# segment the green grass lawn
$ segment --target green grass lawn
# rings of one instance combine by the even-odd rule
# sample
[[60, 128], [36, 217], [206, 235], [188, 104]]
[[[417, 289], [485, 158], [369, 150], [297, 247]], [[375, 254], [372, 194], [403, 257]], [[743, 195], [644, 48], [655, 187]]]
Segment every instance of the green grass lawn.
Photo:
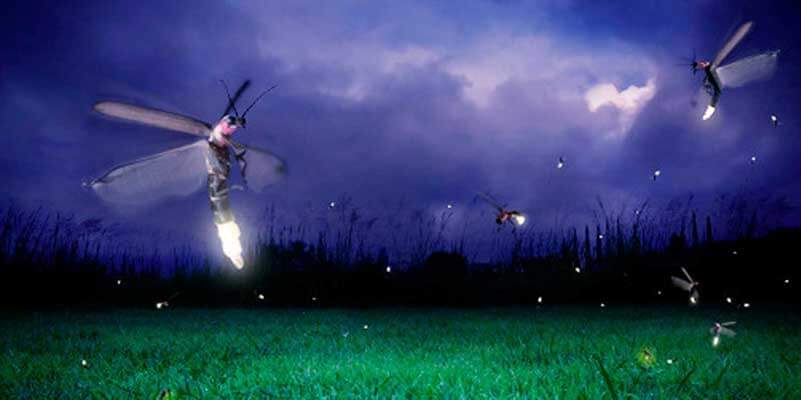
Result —
[[[388, 309], [365, 311], [339, 310], [190, 310], [184, 309], [93, 312], [0, 313], [0, 398], [156, 398], [163, 389], [170, 389], [171, 398], [504, 398], [593, 399], [608, 398], [801, 399], [801, 339], [798, 316], [779, 311], [746, 311], [652, 307], [611, 308], [546, 307], [539, 309], [430, 310]], [[708, 330], [714, 320], [737, 320], [737, 336], [713, 348]]]

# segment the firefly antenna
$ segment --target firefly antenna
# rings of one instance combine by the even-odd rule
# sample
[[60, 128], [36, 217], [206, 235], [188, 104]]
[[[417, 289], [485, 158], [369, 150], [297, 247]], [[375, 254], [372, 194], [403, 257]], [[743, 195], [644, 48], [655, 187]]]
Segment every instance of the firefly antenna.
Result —
[[224, 87], [227, 97], [229, 101], [229, 105], [232, 107], [234, 111], [236, 116], [239, 117], [239, 115], [234, 102], [230, 95], [228, 88], [224, 80], [220, 80], [220, 81]]
[[265, 91], [260, 94], [247, 108], [242, 115], [242, 118], [244, 118], [248, 112], [263, 96], [277, 87], [277, 85], [273, 85], [272, 87]]

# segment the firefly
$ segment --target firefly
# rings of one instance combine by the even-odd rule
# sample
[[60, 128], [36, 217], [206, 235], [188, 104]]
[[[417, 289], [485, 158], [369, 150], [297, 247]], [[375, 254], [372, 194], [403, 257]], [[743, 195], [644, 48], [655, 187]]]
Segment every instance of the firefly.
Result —
[[386, 272], [389, 273], [391, 273], [391, 266], [387, 266], [386, 268]]
[[565, 165], [565, 161], [563, 157], [559, 157], [559, 159], [557, 165], [557, 169], [562, 169]]
[[699, 283], [693, 280], [689, 274], [683, 266], [681, 269], [687, 280], [677, 277], [673, 276], [671, 279], [674, 285], [679, 288], [690, 293], [689, 302], [694, 305], [697, 304], [699, 295], [698, 288]]
[[660, 289], [659, 291], [658, 289], [657, 294], [661, 296], [662, 295], [662, 291]]
[[603, 234], [599, 234], [598, 239], [602, 240], [604, 239], [604, 235]]
[[258, 299], [260, 300], [264, 300], [265, 298], [266, 297], [262, 294], [258, 294]]
[[771, 123], [775, 129], [780, 124], [778, 118], [776, 114], [771, 114], [770, 117]]
[[164, 302], [157, 302], [155, 305], [156, 309], [160, 309], [168, 307], [168, 302], [166, 301], [162, 301]]
[[453, 209], [454, 205], [452, 203], [448, 203], [447, 206], [448, 209]]
[[541, 304], [543, 300], [542, 296], [539, 296], [537, 300], [538, 303]]
[[81, 366], [84, 368], [88, 368], [88, 362], [84, 359], [82, 359], [81, 362]]
[[652, 180], [653, 179], [655, 182], [659, 176], [660, 177], [662, 173], [661, 170], [658, 169], [653, 172]]
[[744, 303], [743, 306], [745, 308], [750, 308], [750, 303]]
[[337, 204], [333, 201], [331, 201], [328, 206], [329, 206], [329, 208], [333, 209], [336, 205]]
[[713, 335], [712, 343], [713, 347], [718, 347], [720, 340], [720, 336], [722, 335], [730, 337], [733, 337], [737, 334], [729, 327], [736, 324], [735, 320], [721, 323], [715, 322], [710, 329], [710, 334]]
[[784, 282], [785, 284], [789, 284], [790, 282], [790, 280], [789, 279], [785, 279]]
[[673, 360], [671, 359], [667, 359], [666, 362], [667, 364], [671, 365], [673, 364]]
[[736, 255], [734, 256], [738, 255], [738, 252], [735, 250], [733, 250], [732, 253], [732, 255]]
[[730, 304], [732, 303], [732, 301], [731, 297], [726, 297], [726, 302]]
[[116, 283], [118, 286], [121, 285], [122, 281], [118, 279], [116, 282]]
[[[246, 125], [246, 116], [256, 103], [276, 86], [261, 93], [240, 116], [235, 104], [237, 100], [250, 84], [247, 80], [231, 98], [226, 84], [222, 82], [228, 100], [228, 104], [221, 118], [212, 124], [186, 116], [155, 109], [111, 101], [103, 101], [95, 104], [94, 110], [100, 114], [149, 126], [186, 133], [197, 137], [194, 142], [116, 166], [101, 176], [89, 182], [84, 183], [84, 187], [91, 188], [101, 199], [122, 206], [127, 206], [136, 203], [143, 205], [179, 195], [188, 195], [195, 191], [205, 182], [209, 192], [209, 202], [224, 254], [238, 270], [244, 268], [244, 260], [241, 253], [240, 232], [230, 209], [228, 180], [231, 170], [231, 150], [239, 165], [243, 180], [248, 189], [259, 192], [268, 186], [277, 183], [285, 174], [286, 164], [270, 152], [247, 146], [233, 140], [234, 132]], [[257, 172], [246, 175], [246, 171]], [[229, 114], [230, 109], [234, 111], [234, 115]]]
[[579, 267], [575, 267], [574, 269], [576, 273], [580, 273], [581, 271]]
[[363, 327], [364, 330], [368, 330], [368, 328], [369, 328], [367, 324], [366, 323]]
[[752, 164], [756, 163], [757, 159], [756, 155], [752, 155], [750, 159], [750, 161]]
[[312, 297], [312, 301], [315, 302], [317, 301], [317, 297]]
[[508, 211], [505, 205], [501, 206], [494, 198], [485, 193], [478, 193], [478, 196], [482, 198], [486, 202], [497, 210], [499, 212], [496, 216], [496, 224], [500, 226], [509, 221], [514, 226], [521, 226], [526, 222], [527, 218], [521, 213], [515, 210]]
[[724, 88], [739, 87], [752, 82], [768, 78], [772, 74], [776, 67], [779, 50], [774, 50], [733, 61], [722, 65], [728, 56], [751, 30], [753, 22], [749, 21], [742, 24], [720, 49], [713, 60], [696, 60], [694, 54], [688, 65], [694, 75], [700, 70], [703, 74], [703, 88], [711, 98], [701, 120], [708, 120], [714, 114]]
[[601, 302], [603, 303], [600, 303], [600, 307], [603, 308], [607, 307], [606, 306], [605, 303]]

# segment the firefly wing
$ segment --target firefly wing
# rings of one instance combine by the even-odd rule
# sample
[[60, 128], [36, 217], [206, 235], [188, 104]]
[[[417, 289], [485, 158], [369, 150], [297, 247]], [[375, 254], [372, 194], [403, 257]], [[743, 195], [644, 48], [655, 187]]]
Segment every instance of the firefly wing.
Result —
[[692, 287], [692, 285], [688, 282], [683, 279], [673, 276], [672, 278], [671, 276], [672, 283], [677, 287], [685, 291], [691, 291]]
[[287, 173], [287, 167], [285, 162], [277, 156], [266, 150], [231, 142], [240, 152], [243, 148], [245, 152], [243, 156], [247, 164], [245, 175], [248, 183], [248, 187], [257, 192], [261, 192], [265, 188], [278, 182]]
[[740, 26], [736, 32], [732, 35], [724, 45], [718, 52], [712, 64], [713, 69], [720, 65], [722, 62], [748, 33], [749, 33], [753, 25], [754, 24], [750, 21]]
[[736, 324], [736, 321], [727, 321], [729, 322], [725, 322], [721, 323], [721, 326], [732, 326]]
[[84, 185], [95, 191], [100, 198], [109, 203], [126, 206], [136, 206], [149, 205], [171, 197], [186, 196], [198, 190], [203, 185], [207, 178], [206, 160], [209, 152], [209, 144], [204, 140], [200, 140], [191, 144], [179, 147], [116, 166], [98, 178]]
[[721, 326], [720, 330], [720, 334], [726, 336], [730, 337], [734, 337], [736, 334], [734, 331], [728, 328]]
[[752, 56], [736, 61], [721, 67], [717, 68], [716, 73], [723, 87], [739, 87], [749, 83], [769, 78], [775, 72], [777, 65], [779, 50], [775, 50]]
[[205, 137], [209, 135], [211, 128], [209, 124], [190, 117], [164, 111], [111, 101], [105, 101], [95, 104], [94, 109], [98, 112], [110, 116], [149, 126], [153, 126], [161, 128]]
[[492, 198], [492, 197], [485, 193], [480, 192], [476, 194], [489, 204], [500, 211], [503, 212], [503, 207], [499, 205], [497, 201]]
[[693, 280], [690, 275], [684, 267], [681, 268], [681, 269], [684, 274], [689, 282], [693, 282]]

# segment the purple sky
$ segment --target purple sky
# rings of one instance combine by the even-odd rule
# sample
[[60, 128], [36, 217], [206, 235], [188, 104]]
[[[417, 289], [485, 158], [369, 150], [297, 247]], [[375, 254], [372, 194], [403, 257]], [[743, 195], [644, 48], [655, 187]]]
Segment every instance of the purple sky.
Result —
[[[265, 224], [252, 222], [267, 204], [275, 203], [286, 222], [325, 214], [328, 202], [349, 195], [363, 214], [384, 217], [399, 204], [432, 216], [442, 212], [448, 202], [455, 202], [454, 220], [463, 219], [481, 207], [471, 202], [476, 191], [488, 191], [526, 213], [538, 225], [588, 222], [598, 196], [613, 208], [638, 204], [647, 198], [658, 204], [695, 194], [695, 208], [712, 208], [715, 196], [742, 192], [757, 196], [786, 196], [795, 205], [801, 197], [798, 157], [801, 151], [795, 112], [799, 107], [797, 53], [799, 7], [790, 2], [661, 1], [613, 5], [574, 1], [418, 2], [168, 2], [86, 2], [78, 8], [54, 2], [12, 4], [0, 21], [6, 39], [0, 69], [0, 117], [5, 124], [7, 151], [0, 152], [0, 167], [7, 172], [2, 196], [23, 205], [115, 220], [139, 234], [168, 231], [214, 240], [210, 212], [203, 192], [146, 210], [112, 210], [79, 185], [115, 164], [190, 142], [191, 137], [99, 118], [90, 109], [100, 99], [122, 100], [183, 113], [209, 121], [218, 118], [226, 103], [218, 79], [225, 79], [232, 87], [249, 78], [254, 86], [242, 97], [247, 103], [263, 88], [279, 85], [248, 117], [248, 129], [237, 134], [243, 142], [271, 149], [288, 161], [290, 174], [285, 182], [260, 195], [235, 193], [234, 210], [248, 230]], [[745, 20], [755, 20], [755, 28], [729, 59], [780, 48], [779, 72], [772, 80], [724, 93], [717, 115], [702, 123], [700, 109], [690, 106], [702, 79], [676, 64], [695, 49], [700, 57], [711, 58], [731, 30]], [[773, 130], [767, 117], [775, 112], [784, 125]], [[560, 155], [567, 159], [566, 169], [555, 169]], [[656, 183], [649, 179], [656, 168], [664, 173]]]

